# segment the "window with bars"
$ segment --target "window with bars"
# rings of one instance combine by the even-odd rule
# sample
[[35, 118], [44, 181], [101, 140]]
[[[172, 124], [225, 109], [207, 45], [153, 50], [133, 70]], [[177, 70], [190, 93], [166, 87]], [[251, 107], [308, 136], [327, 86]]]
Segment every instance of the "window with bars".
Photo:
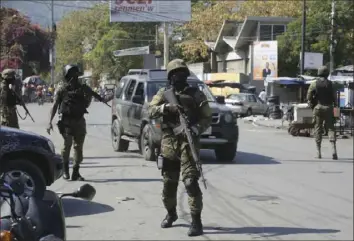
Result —
[[285, 32], [287, 26], [283, 25], [262, 24], [261, 26], [260, 24], [260, 33], [259, 31], [260, 36], [259, 37], [260, 41], [269, 41], [276, 40], [277, 36], [278, 36]]

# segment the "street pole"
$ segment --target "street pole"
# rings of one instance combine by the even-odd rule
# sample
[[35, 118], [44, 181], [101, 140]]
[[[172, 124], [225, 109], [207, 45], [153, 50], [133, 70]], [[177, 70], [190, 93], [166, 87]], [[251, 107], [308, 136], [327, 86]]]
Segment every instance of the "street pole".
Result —
[[164, 67], [166, 68], [167, 65], [169, 61], [169, 44], [168, 27], [168, 23], [164, 22], [164, 51]]
[[303, 0], [303, 5], [302, 22], [302, 31], [301, 48], [301, 57], [300, 70], [300, 74], [302, 75], [304, 74], [304, 70], [305, 54], [305, 48], [306, 30], [306, 0]]
[[54, 61], [55, 57], [54, 55], [55, 51], [55, 47], [54, 24], [55, 26], [54, 19], [54, 0], [51, 0], [51, 42], [50, 55], [50, 59], [51, 77], [51, 84], [54, 85]]
[[332, 73], [334, 69], [334, 61], [335, 41], [334, 36], [335, 26], [335, 0], [332, 0], [332, 4], [331, 21], [331, 37], [330, 42], [331, 40], [330, 49], [330, 73]]
[[156, 35], [155, 38], [156, 36], [155, 43], [155, 55], [156, 65], [156, 69], [160, 69], [160, 60], [161, 56], [157, 57], [156, 56], [156, 52], [158, 51], [159, 39], [159, 32], [158, 30], [159, 26], [160, 25], [156, 24], [156, 28], [155, 31]]

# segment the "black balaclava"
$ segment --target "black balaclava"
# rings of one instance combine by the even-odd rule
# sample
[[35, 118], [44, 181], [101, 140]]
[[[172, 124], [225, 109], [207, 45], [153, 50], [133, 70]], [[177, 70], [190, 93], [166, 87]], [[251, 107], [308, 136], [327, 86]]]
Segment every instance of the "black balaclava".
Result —
[[79, 71], [77, 67], [72, 67], [74, 68], [71, 68], [68, 72], [65, 77], [66, 82], [69, 84], [74, 84], [74, 85], [80, 82], [78, 81]]
[[187, 79], [189, 75], [186, 71], [182, 70], [177, 70], [172, 73], [171, 74], [169, 80], [169, 84], [174, 87], [177, 91], [181, 91], [185, 89], [186, 86], [188, 86], [187, 81]]

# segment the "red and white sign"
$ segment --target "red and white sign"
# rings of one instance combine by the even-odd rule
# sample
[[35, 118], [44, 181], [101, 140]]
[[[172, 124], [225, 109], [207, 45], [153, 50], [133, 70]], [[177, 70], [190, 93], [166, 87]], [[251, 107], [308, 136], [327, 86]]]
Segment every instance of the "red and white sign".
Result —
[[191, 17], [191, 4], [190, 0], [124, 0], [111, 0], [110, 5], [110, 22], [179, 22], [190, 21]]

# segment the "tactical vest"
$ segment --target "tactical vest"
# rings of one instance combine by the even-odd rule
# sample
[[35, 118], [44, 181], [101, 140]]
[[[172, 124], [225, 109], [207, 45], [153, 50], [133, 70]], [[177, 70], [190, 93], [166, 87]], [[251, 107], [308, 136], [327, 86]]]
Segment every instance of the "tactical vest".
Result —
[[[194, 97], [196, 92], [200, 90], [199, 89], [194, 87], [188, 87], [180, 93], [176, 93], [176, 96], [177, 100], [182, 107], [191, 125], [198, 123], [200, 116], [199, 118], [198, 108], [200, 103], [197, 103]], [[174, 128], [180, 125], [179, 117], [178, 114], [170, 114], [168, 115], [164, 115], [163, 118], [163, 123], [168, 125], [168, 127], [173, 128]], [[166, 101], [165, 99], [165, 103], [169, 103]]]
[[318, 104], [326, 106], [331, 106], [335, 100], [333, 100], [333, 87], [332, 82], [327, 79], [323, 78], [319, 78], [316, 82], [316, 99]]
[[62, 102], [60, 106], [60, 113], [64, 116], [62, 117], [66, 117], [74, 119], [79, 119], [83, 117], [85, 113], [88, 113], [86, 109], [87, 107], [87, 100], [84, 91], [81, 87], [77, 87], [67, 86], [63, 94], [63, 98]]

